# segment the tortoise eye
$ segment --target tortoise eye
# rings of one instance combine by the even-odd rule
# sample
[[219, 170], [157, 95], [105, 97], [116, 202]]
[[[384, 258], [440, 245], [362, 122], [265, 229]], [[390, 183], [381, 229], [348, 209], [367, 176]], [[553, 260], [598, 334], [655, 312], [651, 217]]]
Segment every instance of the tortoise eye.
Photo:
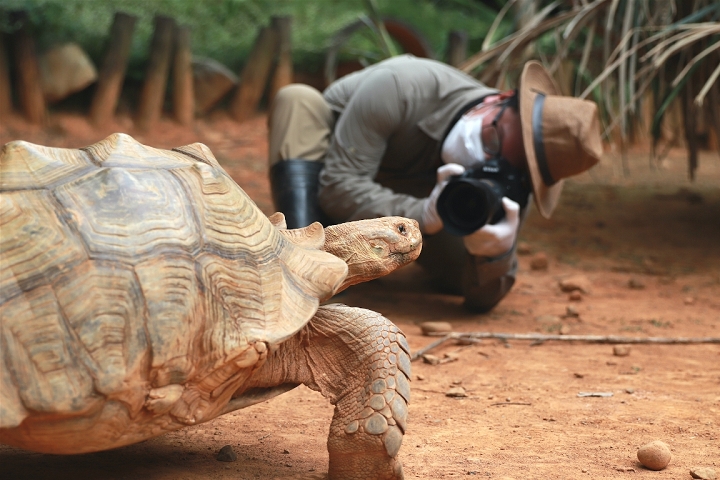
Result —
[[405, 235], [407, 231], [405, 226], [404, 224], [400, 224], [398, 227], [398, 230], [400, 234]]

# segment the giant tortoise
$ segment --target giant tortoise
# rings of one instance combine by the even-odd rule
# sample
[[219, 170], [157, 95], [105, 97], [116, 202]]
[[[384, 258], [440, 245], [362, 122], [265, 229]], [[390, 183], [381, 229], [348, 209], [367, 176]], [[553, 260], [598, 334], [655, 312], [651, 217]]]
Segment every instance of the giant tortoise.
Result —
[[397, 479], [403, 476], [397, 456], [406, 426], [410, 368], [408, 346], [401, 330], [378, 313], [337, 304], [318, 305], [349, 285], [381, 276], [417, 258], [422, 241], [416, 221], [394, 217], [341, 224], [323, 229], [319, 222], [303, 229], [287, 230], [282, 213], [266, 217], [231, 179], [204, 144], [193, 144], [169, 151], [144, 146], [125, 134], [116, 134], [80, 150], [43, 147], [18, 140], [4, 145], [0, 158], [0, 442], [34, 451], [63, 454], [97, 451], [134, 443], [262, 401], [302, 384], [320, 392], [336, 406], [328, 437], [329, 475], [332, 479]]

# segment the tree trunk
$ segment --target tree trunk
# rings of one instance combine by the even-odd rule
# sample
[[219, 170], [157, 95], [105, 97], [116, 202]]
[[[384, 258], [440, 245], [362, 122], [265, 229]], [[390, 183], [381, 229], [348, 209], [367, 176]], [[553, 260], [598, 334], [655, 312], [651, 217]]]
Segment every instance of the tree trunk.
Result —
[[12, 104], [11, 89], [9, 69], [5, 38], [4, 34], [0, 33], [0, 120], [10, 114], [12, 110]]
[[467, 48], [468, 38], [466, 33], [462, 31], [450, 31], [448, 39], [448, 47], [447, 60], [448, 64], [455, 67], [459, 67], [465, 60], [467, 56]]
[[176, 29], [175, 36], [175, 53], [173, 67], [173, 101], [174, 115], [178, 122], [184, 125], [191, 125], [194, 115], [194, 102], [193, 79], [191, 59], [191, 54], [190, 27], [182, 26]]
[[233, 117], [239, 122], [246, 120], [254, 114], [266, 87], [278, 43], [278, 36], [274, 29], [267, 27], [262, 27], [257, 36], [249, 57], [241, 74], [240, 84], [232, 100], [230, 110]]
[[278, 61], [275, 70], [270, 88], [269, 97], [269, 102], [271, 103], [279, 89], [293, 82], [293, 70], [291, 50], [292, 45], [291, 40], [291, 30], [292, 16], [273, 16], [271, 22], [272, 28], [277, 32], [278, 40]]
[[12, 36], [14, 58], [17, 74], [17, 89], [22, 110], [24, 114], [31, 123], [42, 123], [46, 116], [46, 106], [40, 81], [39, 69], [34, 40], [31, 35], [27, 20], [27, 13], [23, 11], [16, 11], [11, 13], [11, 20], [21, 26]]
[[90, 119], [96, 126], [103, 126], [114, 115], [120, 95], [125, 76], [132, 38], [137, 17], [121, 12], [116, 12], [111, 29], [109, 43], [102, 66], [90, 109]]
[[157, 122], [161, 116], [164, 102], [173, 44], [173, 35], [175, 28], [175, 22], [171, 17], [156, 15], [154, 19], [154, 31], [145, 79], [142, 90], [137, 115], [137, 125], [142, 130], [150, 130]]

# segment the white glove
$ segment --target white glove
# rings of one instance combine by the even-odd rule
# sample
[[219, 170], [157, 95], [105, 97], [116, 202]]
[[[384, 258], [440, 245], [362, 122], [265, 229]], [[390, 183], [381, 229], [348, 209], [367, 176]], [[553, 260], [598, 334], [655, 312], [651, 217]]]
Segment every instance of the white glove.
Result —
[[520, 205], [507, 197], [503, 197], [502, 202], [506, 215], [502, 220], [495, 224], [487, 224], [473, 233], [463, 237], [464, 244], [469, 253], [475, 256], [490, 257], [498, 257], [510, 251], [515, 241], [517, 234], [519, 223], [519, 213]]
[[442, 221], [437, 212], [437, 199], [448, 182], [450, 177], [464, 173], [465, 169], [462, 165], [452, 163], [441, 166], [437, 170], [437, 182], [430, 195], [424, 202], [422, 216], [423, 233], [433, 235], [443, 229], [443, 225]]

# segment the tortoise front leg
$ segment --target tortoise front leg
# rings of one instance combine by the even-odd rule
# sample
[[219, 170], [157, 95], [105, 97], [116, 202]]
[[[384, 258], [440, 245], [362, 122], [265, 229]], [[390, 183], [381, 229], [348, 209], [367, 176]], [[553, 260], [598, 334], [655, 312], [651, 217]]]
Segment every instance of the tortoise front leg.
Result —
[[395, 325], [377, 312], [335, 304], [320, 307], [315, 316], [302, 331], [281, 345], [277, 352], [268, 356], [266, 364], [254, 374], [249, 384], [253, 387], [270, 386], [298, 382], [322, 393], [335, 407], [328, 440], [329, 462], [329, 479], [334, 480], [403, 479], [402, 465], [397, 458], [406, 426], [407, 404], [410, 398], [409, 382], [410, 368], [409, 348], [403, 334]]

